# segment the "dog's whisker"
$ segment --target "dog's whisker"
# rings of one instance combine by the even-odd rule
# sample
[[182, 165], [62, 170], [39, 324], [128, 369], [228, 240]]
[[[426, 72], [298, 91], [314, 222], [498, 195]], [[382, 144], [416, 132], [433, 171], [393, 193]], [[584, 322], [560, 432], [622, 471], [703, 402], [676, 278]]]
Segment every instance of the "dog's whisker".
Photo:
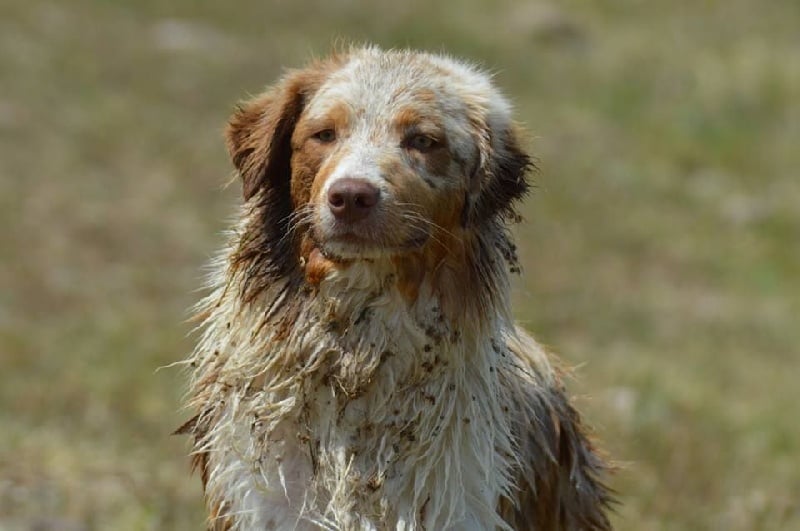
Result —
[[413, 207], [409, 210], [404, 210], [404, 214], [410, 214], [420, 221], [446, 234], [454, 239], [458, 239], [451, 231], [430, 219], [423, 216], [418, 210], [422, 208], [418, 204], [406, 202], [398, 202], [397, 207]]
[[[412, 229], [423, 232], [431, 239], [440, 245], [448, 254], [453, 254], [449, 244], [442, 239], [436, 232], [435, 230], [429, 230], [425, 226], [429, 221], [424, 218], [415, 216], [405, 212], [402, 217], [404, 220], [408, 221]], [[416, 224], [421, 221], [421, 225]], [[434, 229], [437, 224], [434, 223]]]
[[296, 232], [307, 226], [311, 223], [313, 215], [313, 207], [310, 205], [306, 205], [294, 211], [283, 219], [287, 226], [287, 230], [279, 240], [280, 245], [281, 244], [294, 237]]
[[[417, 213], [407, 211], [403, 213], [403, 218], [412, 223], [412, 226], [420, 230], [424, 230], [429, 237], [435, 241], [449, 253], [447, 254], [452, 254], [452, 250], [448, 242], [453, 242], [463, 247], [464, 243], [461, 239], [456, 237], [451, 231]], [[437, 233], [439, 232], [444, 234], [450, 237], [446, 243]], [[421, 223], [423, 228], [419, 228], [421, 227], [415, 223]]]

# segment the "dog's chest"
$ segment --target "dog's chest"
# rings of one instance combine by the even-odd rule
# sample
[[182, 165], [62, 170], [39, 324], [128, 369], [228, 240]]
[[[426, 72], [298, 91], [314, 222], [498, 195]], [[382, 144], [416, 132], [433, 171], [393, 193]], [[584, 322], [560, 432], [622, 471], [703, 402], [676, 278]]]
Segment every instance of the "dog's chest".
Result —
[[251, 446], [256, 452], [249, 458], [252, 482], [240, 509], [261, 516], [253, 522], [274, 522], [277, 530], [291, 522], [314, 522], [337, 529], [400, 529], [443, 528], [458, 521], [461, 529], [494, 528], [494, 506], [503, 486], [503, 460], [496, 453], [508, 444], [495, 441], [502, 430], [491, 367], [484, 361], [485, 353], [474, 352], [487, 346], [470, 339], [443, 319], [434, 300], [414, 313], [407, 312], [395, 301], [376, 298], [347, 320], [329, 308], [292, 345], [306, 351], [305, 356], [324, 358], [315, 371], [308, 373], [293, 392], [296, 407], [269, 431], [255, 435], [267, 444]]
[[296, 422], [302, 439], [308, 442], [308, 454], [320, 482], [329, 484], [324, 490], [335, 492], [345, 490], [360, 492], [361, 499], [380, 498], [386, 490], [396, 488], [404, 473], [407, 460], [419, 458], [420, 445], [430, 444], [459, 412], [454, 359], [462, 354], [464, 343], [460, 335], [437, 316], [438, 308], [432, 303], [414, 316], [395, 304], [377, 304], [366, 306], [351, 320], [341, 320], [337, 315], [338, 330], [331, 331], [330, 324], [325, 324], [330, 347], [324, 366], [307, 380]]

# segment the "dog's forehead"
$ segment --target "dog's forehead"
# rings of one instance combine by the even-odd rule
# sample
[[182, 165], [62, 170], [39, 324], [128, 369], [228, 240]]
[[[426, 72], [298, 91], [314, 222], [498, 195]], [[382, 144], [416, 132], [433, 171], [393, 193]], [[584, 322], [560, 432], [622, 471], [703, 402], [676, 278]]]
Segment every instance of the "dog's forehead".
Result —
[[466, 108], [477, 109], [491, 114], [494, 107], [499, 103], [505, 106], [504, 100], [495, 91], [488, 76], [467, 65], [443, 57], [422, 53], [384, 52], [365, 50], [353, 56], [337, 70], [333, 72], [312, 98], [305, 111], [308, 117], [323, 117], [333, 108], [343, 105], [361, 121], [386, 124], [399, 111], [410, 108], [451, 117], [464, 117]]

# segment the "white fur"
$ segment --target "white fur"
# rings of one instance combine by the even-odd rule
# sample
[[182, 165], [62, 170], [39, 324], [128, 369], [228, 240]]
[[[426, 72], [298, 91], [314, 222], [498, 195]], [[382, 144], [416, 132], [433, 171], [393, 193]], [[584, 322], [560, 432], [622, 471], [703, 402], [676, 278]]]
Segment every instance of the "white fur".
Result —
[[[491, 343], [517, 334], [505, 315], [488, 316], [485, 325], [461, 329], [460, 339], [434, 344], [424, 328], [444, 326], [435, 320], [437, 300], [425, 293], [410, 312], [396, 289], [386, 282], [393, 271], [389, 264], [358, 264], [324, 281], [319, 294], [302, 317], [307, 326], [281, 341], [261, 327], [259, 307], [243, 311], [223, 295], [197, 354], [219, 351], [222, 358], [232, 348], [261, 354], [242, 358], [250, 364], [243, 366], [229, 357], [219, 379], [225, 383], [225, 374], [265, 374], [269, 381], [250, 399], [234, 400], [237, 394], [216, 391], [233, 399], [216, 413], [221, 415], [203, 448], [211, 451], [208, 493], [223, 494], [232, 504], [227, 513], [236, 515], [241, 529], [368, 529], [389, 527], [397, 530], [507, 528], [495, 513], [499, 496], [511, 488], [507, 473], [514, 446], [502, 409], [505, 390], [498, 386], [498, 367], [514, 371], [513, 360], [501, 360]], [[330, 321], [345, 315], [354, 307], [375, 311], [369, 323], [351, 325], [341, 336], [327, 331]], [[344, 388], [320, 385], [314, 379], [335, 360], [347, 359], [340, 372]], [[320, 438], [316, 476], [308, 450], [297, 440], [310, 424]], [[283, 379], [270, 364], [287, 358], [306, 360], [302, 369]], [[417, 423], [408, 433], [428, 436], [403, 447], [392, 447], [403, 422]], [[380, 497], [363, 496], [364, 476], [374, 477], [374, 484], [383, 483]], [[361, 384], [366, 374], [370, 380], [364, 395], [346, 400], [346, 387]], [[438, 357], [449, 362], [428, 374], [422, 365]], [[239, 332], [231, 338], [225, 323], [236, 320]], [[303, 414], [302, 396], [309, 396], [307, 412]], [[435, 332], [453, 335], [447, 326]], [[381, 363], [381, 355], [388, 350], [393, 353]], [[394, 420], [398, 425], [394, 430], [384, 428]], [[426, 359], [418, 357], [429, 346]], [[382, 293], [368, 300], [368, 293]], [[215, 363], [206, 357], [198, 362]]]

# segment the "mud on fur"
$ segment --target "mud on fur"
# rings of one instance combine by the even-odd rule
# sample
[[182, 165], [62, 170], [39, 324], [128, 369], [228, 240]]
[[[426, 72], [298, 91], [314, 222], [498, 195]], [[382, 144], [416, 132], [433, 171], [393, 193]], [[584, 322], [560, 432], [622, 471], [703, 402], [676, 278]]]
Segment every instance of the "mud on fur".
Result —
[[194, 438], [193, 459], [204, 484], [211, 529], [474, 530], [610, 529], [606, 512], [612, 496], [603, 481], [608, 469], [566, 395], [557, 361], [513, 322], [509, 299], [509, 273], [519, 270], [508, 226], [516, 220], [515, 203], [527, 192], [531, 158], [524, 152], [509, 104], [480, 69], [448, 57], [410, 51], [383, 51], [371, 47], [351, 49], [290, 72], [261, 95], [239, 106], [225, 131], [231, 159], [242, 180], [244, 203], [228, 244], [214, 263], [209, 296], [199, 305], [203, 334], [190, 360], [191, 382], [188, 405], [197, 414], [178, 431]]

